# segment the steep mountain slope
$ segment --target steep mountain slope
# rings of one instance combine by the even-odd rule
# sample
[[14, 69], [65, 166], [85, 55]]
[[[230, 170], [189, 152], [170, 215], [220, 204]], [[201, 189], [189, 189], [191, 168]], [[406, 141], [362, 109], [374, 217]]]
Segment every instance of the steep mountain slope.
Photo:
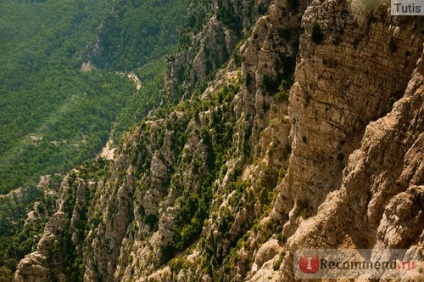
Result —
[[[4, 0], [0, 4], [0, 193], [0, 281], [10, 281], [17, 264], [39, 239], [37, 234], [41, 233], [54, 205], [54, 197], [60, 185], [60, 178], [72, 168], [88, 159], [96, 158], [109, 138], [118, 143], [123, 133], [161, 103], [160, 91], [163, 87], [163, 77], [166, 56], [176, 49], [179, 37], [177, 31], [185, 19], [186, 1], [144, 1], [127, 9], [119, 9], [128, 1], [101, 0], [97, 1], [61, 0], [29, 1]], [[131, 37], [131, 50], [119, 48], [121, 43], [127, 45], [126, 38], [119, 37], [123, 25], [128, 29], [124, 37]], [[122, 58], [137, 53], [139, 60], [132, 61], [131, 65], [125, 64]], [[98, 41], [111, 52], [105, 55], [98, 50]], [[151, 45], [161, 45], [155, 52]], [[139, 82], [134, 85], [130, 77]], [[138, 44], [132, 44], [135, 37]], [[144, 27], [154, 25], [154, 29]], [[156, 25], [159, 18], [161, 25]], [[27, 213], [31, 219], [27, 221]]]
[[165, 82], [164, 105], [153, 112], [127, 134], [113, 161], [96, 160], [71, 172], [62, 183], [58, 210], [49, 222], [35, 252], [22, 259], [15, 275], [16, 281], [82, 280], [96, 281], [294, 281], [293, 253], [300, 248], [404, 248], [424, 253], [424, 192], [423, 129], [424, 67], [423, 63], [424, 19], [417, 17], [391, 17], [387, 3], [381, 2], [371, 6], [365, 1], [306, 1], [278, 0], [267, 2], [221, 0], [198, 10], [191, 6], [190, 22], [199, 23], [185, 35], [181, 50], [168, 64]]
[[[111, 1], [99, 1], [95, 3], [80, 1], [6, 1], [1, 3], [1, 23], [0, 35], [2, 39], [0, 45], [1, 50], [0, 61], [2, 67], [0, 71], [0, 106], [2, 110], [0, 114], [0, 179], [0, 193], [5, 194], [18, 187], [37, 183], [41, 175], [52, 174], [67, 171], [84, 160], [95, 156], [107, 139], [114, 121], [135, 89], [125, 77], [104, 71], [82, 72], [80, 58], [82, 50], [95, 34], [97, 26], [111, 7]], [[120, 96], [121, 102], [115, 102]]]
[[[0, 32], [2, 53], [0, 57], [1, 68], [0, 73], [0, 105], [2, 109], [0, 116], [0, 160], [0, 193], [5, 194], [20, 186], [37, 183], [41, 175], [52, 174], [66, 171], [85, 160], [94, 157], [106, 142], [117, 118], [123, 115], [115, 132], [117, 138], [135, 122], [132, 117], [137, 110], [133, 105], [146, 109], [143, 114], [138, 114], [137, 122], [153, 107], [157, 106], [160, 101], [156, 94], [163, 86], [162, 74], [166, 56], [177, 48], [178, 36], [176, 31], [183, 20], [187, 1], [144, 1], [142, 5], [129, 6], [123, 3], [105, 0], [95, 2], [85, 1], [5, 1], [1, 5], [2, 26]], [[139, 91], [135, 90], [130, 80], [116, 71], [133, 73], [142, 77], [144, 87]], [[150, 85], [153, 79], [147, 75], [161, 76], [159, 85]], [[126, 56], [135, 57], [134, 53], [139, 55], [129, 64]], [[126, 27], [126, 33], [122, 36], [122, 26]]]

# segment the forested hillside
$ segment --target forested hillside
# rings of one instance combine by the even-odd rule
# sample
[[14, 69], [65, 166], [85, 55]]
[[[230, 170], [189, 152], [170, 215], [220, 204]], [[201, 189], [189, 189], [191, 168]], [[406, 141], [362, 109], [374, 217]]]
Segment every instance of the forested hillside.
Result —
[[[61, 102], [49, 103], [46, 117], [35, 108], [32, 116], [42, 121], [24, 129], [4, 127], [18, 136], [7, 152], [17, 150], [23, 154], [10, 153], [10, 159], [26, 156], [29, 147], [35, 151], [48, 141], [55, 147], [54, 153], [63, 152], [63, 160], [79, 163], [65, 173], [42, 177], [5, 197], [0, 210], [2, 231], [0, 281], [33, 282], [44, 281], [251, 281], [301, 281], [297, 256], [311, 249], [350, 249], [355, 260], [362, 257], [367, 264], [374, 258], [382, 259], [381, 250], [408, 249], [393, 260], [421, 265], [424, 248], [424, 18], [392, 16], [388, 1], [348, 0], [220, 0], [156, 1], [115, 0], [111, 3], [71, 3], [59, 5], [62, 14], [46, 14], [36, 22], [30, 22], [34, 29], [26, 35], [30, 39], [49, 30], [57, 35], [42, 43], [49, 46], [61, 38], [47, 53], [37, 51], [44, 60], [40, 65], [15, 62], [17, 68], [27, 67], [29, 86], [5, 83], [5, 95], [28, 93], [28, 97], [39, 88], [40, 95], [57, 92]], [[342, 281], [423, 281], [423, 270], [375, 272], [359, 271], [347, 274]], [[56, 28], [63, 19], [76, 16], [81, 10], [91, 12], [99, 4], [98, 17], [78, 16], [74, 27], [65, 24], [66, 37]], [[111, 133], [116, 146], [113, 157], [93, 158]], [[55, 2], [8, 3], [14, 7], [55, 7]], [[19, 107], [10, 112], [9, 124], [17, 119]], [[363, 258], [357, 249], [369, 249], [372, 254]], [[78, 33], [88, 32], [86, 40], [75, 39]], [[32, 121], [30, 104], [23, 115]], [[68, 97], [62, 93], [60, 85], [69, 86]], [[82, 163], [77, 157], [82, 151], [88, 159]], [[55, 51], [63, 64], [54, 64]], [[25, 50], [35, 52], [30, 40]], [[10, 58], [22, 50], [8, 51]], [[76, 149], [69, 159], [65, 152]], [[41, 81], [37, 72], [47, 73]], [[88, 30], [78, 26], [90, 23]], [[54, 80], [50, 89], [44, 84]]]
[[[160, 88], [161, 79], [157, 76], [163, 73], [164, 56], [174, 50], [177, 40], [176, 29], [184, 11], [184, 1], [143, 1], [142, 5], [135, 6], [105, 0], [101, 1], [50, 1], [34, 2], [8, 1], [2, 2], [1, 21], [0, 88], [0, 134], [0, 152], [2, 160], [0, 167], [0, 193], [5, 193], [31, 179], [36, 181], [40, 175], [69, 169], [88, 157], [93, 157], [106, 142], [113, 124], [128, 100], [132, 100], [131, 107], [124, 109], [126, 120], [121, 121], [121, 132], [134, 122], [130, 118], [135, 112], [134, 102], [141, 100], [144, 104], [146, 97]], [[118, 70], [123, 72], [134, 71], [141, 77], [144, 87], [140, 93], [136, 93], [130, 81], [122, 75], [116, 74]], [[96, 70], [86, 73], [80, 71], [80, 65], [91, 60]], [[155, 80], [153, 89], [149, 86]]]
[[[179, 26], [183, 22], [187, 7], [186, 0], [178, 1], [128, 1], [102, 0], [98, 1], [74, 0], [17, 1], [13, 0], [3, 0], [0, 5], [0, 195], [21, 187], [19, 191], [0, 198], [0, 266], [6, 266], [13, 271], [17, 260], [29, 252], [34, 241], [27, 225], [23, 231], [23, 224], [28, 210], [37, 201], [45, 203], [44, 192], [37, 188], [40, 176], [62, 174], [88, 159], [96, 157], [110, 137], [118, 144], [121, 134], [160, 102], [159, 94], [163, 86], [163, 76], [166, 59], [177, 47]], [[60, 185], [60, 179], [55, 176], [48, 186], [54, 191]], [[137, 89], [135, 83], [126, 76], [132, 72], [142, 83]], [[40, 217], [41, 222], [37, 222], [38, 233], [42, 228], [45, 222]]]

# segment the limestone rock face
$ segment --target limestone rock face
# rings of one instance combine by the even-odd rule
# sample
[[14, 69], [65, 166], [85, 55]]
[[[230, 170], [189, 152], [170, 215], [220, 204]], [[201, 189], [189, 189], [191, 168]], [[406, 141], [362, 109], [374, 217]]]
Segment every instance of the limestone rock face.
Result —
[[278, 240], [273, 239], [268, 241], [260, 247], [256, 255], [255, 259], [255, 263], [259, 269], [260, 268], [261, 268], [263, 264], [276, 256], [279, 252], [280, 247], [279, 245]]
[[25, 256], [18, 265], [14, 276], [15, 281], [32, 281], [36, 282], [53, 281], [65, 281], [78, 278], [78, 275], [72, 276], [66, 271], [66, 267], [75, 263], [76, 254], [82, 255], [82, 242], [84, 235], [84, 222], [87, 220], [86, 215], [90, 190], [96, 184], [86, 177], [83, 180], [81, 171], [74, 169], [62, 181], [60, 192], [60, 196], [56, 203], [58, 209], [52, 216], [46, 225], [43, 233], [36, 247], [36, 251]]
[[[65, 221], [66, 215], [61, 211], [57, 211], [52, 217], [46, 226], [43, 235], [37, 245], [37, 251], [30, 254], [20, 261], [15, 274], [15, 281], [32, 281], [36, 282], [40, 281], [51, 281], [51, 269], [53, 269], [60, 263], [61, 259], [58, 246], [61, 239], [58, 234], [62, 231], [65, 226], [64, 219]], [[57, 278], [61, 281], [65, 281], [63, 273], [57, 273]]]
[[294, 281], [293, 256], [299, 248], [403, 248], [424, 254], [424, 17], [391, 17], [387, 1], [337, 0], [314, 0], [234, 1], [218, 0], [203, 8], [211, 18], [204, 19], [202, 27], [191, 34], [184, 49], [170, 60], [167, 67], [164, 100], [168, 106], [154, 111], [128, 133], [111, 161], [98, 160], [71, 173], [64, 180], [58, 210], [46, 228], [35, 252], [22, 260], [15, 275], [16, 281], [42, 281], [70, 279], [89, 281]]
[[[311, 248], [340, 247], [344, 246], [358, 248], [383, 248], [398, 249], [409, 248], [423, 254], [422, 236], [424, 227], [423, 218], [424, 209], [423, 194], [423, 154], [422, 150], [423, 128], [422, 117], [424, 93], [424, 81], [423, 62], [421, 57], [403, 97], [396, 103], [390, 113], [367, 126], [360, 147], [352, 153], [349, 158], [347, 167], [343, 174], [342, 185], [340, 190], [330, 193], [318, 210], [316, 215], [301, 223], [299, 227], [288, 240], [287, 247], [293, 252], [299, 248]], [[284, 279], [293, 279], [291, 275], [291, 263], [289, 259], [284, 262]]]
[[258, 16], [266, 11], [270, 1], [242, 1], [221, 0], [217, 1], [205, 1], [200, 5], [195, 0], [189, 7], [189, 13], [202, 13], [212, 17], [196, 19], [204, 23], [202, 27], [194, 30], [185, 36], [186, 48], [177, 54], [169, 64], [166, 71], [165, 85], [169, 95], [165, 99], [177, 101], [181, 98], [185, 99], [189, 98], [193, 90], [209, 75], [226, 65], [238, 42], [242, 39], [243, 31], [247, 32], [255, 23]]
[[302, 34], [300, 42], [300, 50], [294, 85], [291, 90], [289, 114], [292, 124], [291, 135], [293, 155], [290, 160], [289, 173], [290, 177], [285, 180], [281, 188], [282, 192], [279, 202], [275, 207], [280, 211], [284, 210], [288, 214], [290, 210], [294, 210], [298, 201], [307, 202], [315, 210], [324, 200], [328, 193], [340, 187], [343, 170], [350, 154], [358, 147], [366, 126], [372, 121], [385, 114], [393, 101], [397, 100], [403, 93], [422, 50], [422, 35], [417, 22], [387, 16], [387, 7], [383, 5], [376, 11], [366, 11], [360, 5], [360, 1], [325, 1], [312, 3], [303, 16], [302, 25], [307, 32], [316, 24], [323, 30], [325, 40], [318, 44], [314, 43], [309, 32]]
[[28, 256], [21, 260], [18, 267], [18, 271], [15, 274], [15, 281], [19, 282], [22, 281], [36, 282], [41, 281], [49, 281], [49, 272], [47, 268], [43, 266], [45, 263], [46, 257], [38, 253], [34, 253]]

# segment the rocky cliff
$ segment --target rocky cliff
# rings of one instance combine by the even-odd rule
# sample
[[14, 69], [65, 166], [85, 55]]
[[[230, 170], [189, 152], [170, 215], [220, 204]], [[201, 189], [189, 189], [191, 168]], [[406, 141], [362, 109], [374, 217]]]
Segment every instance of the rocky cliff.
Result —
[[166, 74], [165, 104], [147, 117], [125, 136], [112, 161], [94, 160], [74, 170], [64, 179], [57, 212], [52, 218], [34, 252], [22, 260], [15, 275], [17, 281], [293, 281], [293, 254], [299, 248], [402, 248], [424, 253], [424, 63], [423, 59], [424, 17], [391, 17], [388, 2], [317, 0], [232, 1], [220, 0], [204, 3], [202, 10], [196, 10], [194, 5], [189, 9], [201, 27], [189, 29], [182, 50], [170, 60]]

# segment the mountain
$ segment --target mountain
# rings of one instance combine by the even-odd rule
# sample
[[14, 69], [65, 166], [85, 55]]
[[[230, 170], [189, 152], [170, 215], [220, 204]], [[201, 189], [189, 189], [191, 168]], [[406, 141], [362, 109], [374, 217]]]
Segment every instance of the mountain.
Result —
[[[37, 183], [40, 176], [69, 170], [86, 159], [95, 157], [107, 140], [117, 118], [121, 119], [115, 130], [115, 140], [135, 122], [130, 116], [136, 111], [142, 112], [142, 107], [150, 109], [159, 102], [153, 98], [162, 86], [162, 82], [151, 85], [162, 73], [166, 55], [175, 50], [178, 37], [175, 31], [183, 20], [186, 4], [182, 1], [144, 1], [142, 5], [134, 6], [107, 0], [93, 2], [87, 1], [63, 1], [46, 1], [27, 2], [17, 1], [4, 1], [2, 9], [1, 55], [0, 60], [2, 67], [1, 74], [0, 103], [3, 110], [0, 116], [2, 126], [0, 144], [2, 162], [0, 166], [0, 192], [4, 194], [17, 187], [33, 182]], [[136, 91], [130, 79], [125, 78], [126, 72], [141, 76], [141, 82], [147, 86]], [[133, 56], [133, 64], [124, 64], [125, 56]], [[122, 32], [122, 26], [126, 26], [132, 37]], [[126, 6], [131, 12], [121, 9]], [[140, 58], [134, 58], [136, 52]], [[133, 109], [136, 103], [139, 109]], [[156, 21], [161, 18], [161, 25]], [[144, 114], [137, 114], [139, 119]], [[127, 46], [124, 51], [121, 45]], [[158, 11], [153, 15], [152, 10]]]
[[[95, 159], [73, 169], [63, 178], [56, 211], [47, 224], [35, 250], [20, 261], [14, 276], [17, 281], [297, 281], [293, 268], [295, 251], [303, 249], [408, 249], [410, 254], [424, 253], [424, 121], [424, 63], [423, 59], [424, 17], [390, 16], [390, 6], [386, 1], [278, 0], [268, 1], [192, 0], [189, 5], [187, 21], [178, 52], [167, 61], [161, 105], [147, 115], [125, 135], [112, 160]], [[422, 281], [422, 273], [410, 271], [404, 279]]]
[[[0, 106], [0, 221], [0, 278], [6, 272], [8, 277], [15, 271], [17, 263], [39, 239], [39, 235], [48, 219], [54, 212], [56, 198], [61, 179], [71, 169], [87, 160], [95, 158], [100, 154], [107, 143], [113, 147], [117, 145], [123, 133], [161, 102], [160, 92], [163, 87], [163, 75], [167, 56], [176, 51], [179, 40], [178, 29], [185, 20], [187, 1], [148, 1], [129, 7], [125, 1], [73, 1], [65, 0], [25, 1], [5, 0], [0, 3]], [[132, 39], [123, 38], [121, 31], [123, 26], [131, 32]], [[131, 50], [119, 48], [121, 42], [131, 44]], [[132, 65], [124, 64], [124, 56], [132, 56]], [[138, 61], [133, 57], [134, 53], [139, 55]], [[124, 11], [120, 8], [126, 6], [129, 10]]]

